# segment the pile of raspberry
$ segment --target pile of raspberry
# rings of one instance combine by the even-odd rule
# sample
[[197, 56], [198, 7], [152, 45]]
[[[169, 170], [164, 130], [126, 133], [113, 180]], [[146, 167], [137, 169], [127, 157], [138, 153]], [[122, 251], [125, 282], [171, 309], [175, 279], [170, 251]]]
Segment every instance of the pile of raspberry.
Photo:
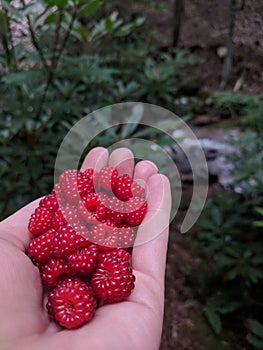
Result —
[[147, 210], [147, 204], [145, 198], [145, 190], [127, 174], [119, 176], [117, 169], [109, 167], [105, 167], [98, 172], [90, 168], [82, 172], [74, 169], [67, 170], [60, 175], [59, 182], [54, 186], [52, 193], [43, 198], [31, 216], [28, 227], [29, 231], [33, 237], [29, 243], [27, 251], [33, 262], [39, 269], [44, 289], [48, 294], [47, 307], [50, 317], [63, 327], [70, 329], [79, 327], [91, 320], [97, 307], [102, 304], [122, 301], [130, 295], [134, 287], [135, 277], [132, 272], [131, 259], [130, 253], [136, 236], [136, 228], [142, 221]]

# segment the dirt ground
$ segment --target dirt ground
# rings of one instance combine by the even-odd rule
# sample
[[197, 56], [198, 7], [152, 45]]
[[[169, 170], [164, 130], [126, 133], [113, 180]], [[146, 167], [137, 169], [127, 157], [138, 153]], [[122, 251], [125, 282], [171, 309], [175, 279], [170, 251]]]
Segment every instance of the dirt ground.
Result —
[[[172, 238], [169, 244], [166, 273], [166, 285], [165, 308], [165, 312], [162, 341], [160, 349], [162, 350], [179, 349], [184, 350], [193, 349], [193, 343], [197, 336], [194, 325], [192, 318], [191, 320], [190, 310], [186, 308], [187, 296], [188, 293], [188, 301], [192, 299], [191, 292], [185, 289], [186, 267], [184, 267], [183, 262], [192, 266], [198, 263], [198, 259], [192, 253], [183, 235], [176, 230], [176, 225], [173, 223], [171, 235]], [[201, 306], [196, 304], [194, 307], [195, 311], [199, 311]]]

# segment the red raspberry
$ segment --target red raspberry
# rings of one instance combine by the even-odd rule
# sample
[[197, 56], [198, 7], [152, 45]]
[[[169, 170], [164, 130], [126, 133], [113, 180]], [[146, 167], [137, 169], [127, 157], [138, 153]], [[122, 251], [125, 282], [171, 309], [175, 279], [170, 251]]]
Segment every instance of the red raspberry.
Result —
[[39, 206], [42, 207], [46, 208], [48, 210], [52, 213], [54, 213], [58, 208], [59, 207], [56, 196], [55, 194], [51, 194], [46, 196], [39, 202]]
[[93, 191], [95, 191], [94, 188], [94, 184], [95, 178], [97, 173], [93, 170], [95, 169], [89, 168], [87, 169], [83, 172], [85, 176], [87, 176], [91, 181], [93, 185]]
[[34, 212], [31, 216], [28, 227], [29, 232], [34, 235], [38, 235], [44, 233], [51, 228], [52, 228], [52, 221], [53, 215], [50, 211], [43, 207], [37, 207]]
[[58, 231], [60, 227], [65, 225], [69, 225], [73, 227], [80, 224], [80, 220], [81, 218], [78, 213], [78, 212], [75, 208], [68, 204], [64, 207], [62, 207], [57, 210], [54, 215], [53, 220], [53, 227]]
[[30, 241], [28, 248], [28, 254], [34, 258], [37, 262], [44, 263], [49, 260], [52, 256], [53, 252], [53, 241], [55, 233], [55, 229], [50, 229], [50, 230], [46, 232], [40, 236], [35, 238]]
[[122, 261], [126, 261], [131, 262], [131, 257], [130, 253], [123, 249], [119, 248], [118, 249], [114, 249], [110, 251], [100, 253], [99, 256], [99, 261], [103, 261], [107, 259], [111, 259], [110, 260], [114, 258], [115, 259], [120, 258]]
[[140, 225], [146, 213], [147, 209], [147, 204], [143, 198], [138, 197], [134, 197], [129, 199], [129, 201], [125, 203], [125, 220], [127, 224], [131, 226], [135, 226]]
[[97, 194], [100, 201], [103, 205], [107, 207], [109, 199], [110, 198], [109, 195], [104, 192], [98, 192]]
[[111, 227], [117, 227], [117, 225], [112, 221], [108, 218], [104, 218], [106, 219], [101, 220], [101, 223], [105, 225], [107, 225]]
[[87, 223], [91, 223], [96, 224], [96, 223], [106, 217], [107, 209], [105, 205], [104, 206], [105, 201], [105, 197], [103, 195], [103, 203], [102, 202], [102, 197], [101, 195], [96, 193], [92, 193], [82, 198], [82, 201], [79, 202], [78, 209], [79, 214]]
[[73, 278], [66, 278], [56, 287], [49, 293], [48, 298], [47, 308], [51, 316], [63, 327], [70, 329], [74, 328], [78, 328], [92, 319], [95, 313], [97, 302], [94, 293], [92, 289], [87, 283], [83, 282], [80, 278], [75, 277]]
[[93, 192], [93, 185], [91, 180], [84, 174], [75, 169], [71, 169], [63, 172], [60, 176], [59, 183], [61, 188], [64, 192], [67, 200], [69, 204], [74, 204], [78, 203], [80, 196], [81, 198], [84, 196], [89, 193]]
[[116, 224], [117, 224], [121, 223], [124, 219], [124, 202], [121, 201], [115, 197], [112, 197], [108, 199], [107, 209], [108, 208], [106, 217], [109, 219]]
[[99, 250], [97, 246], [98, 245], [93, 244], [88, 247], [80, 248], [79, 248], [73, 251], [68, 257], [68, 263], [71, 269], [76, 272], [85, 275], [91, 275], [95, 268], [97, 264], [99, 255]]
[[47, 287], [52, 287], [56, 285], [58, 281], [60, 276], [64, 274], [71, 274], [72, 272], [66, 260], [61, 258], [52, 258], [44, 265], [40, 268], [42, 281]]
[[76, 224], [75, 226], [74, 224], [74, 229], [78, 235], [80, 235], [86, 239], [87, 240], [89, 240], [90, 235], [90, 231], [87, 227], [87, 226], [80, 224]]
[[92, 180], [94, 180], [94, 169], [90, 168], [89, 168], [84, 171], [83, 172], [84, 174]]
[[111, 167], [105, 167], [100, 170], [100, 171], [95, 177], [95, 187], [100, 186], [98, 187], [111, 192], [114, 187], [118, 178], [118, 170]]
[[57, 200], [59, 206], [66, 205], [67, 201], [66, 197], [63, 191], [58, 183], [56, 184], [55, 184], [52, 190], [51, 194], [56, 196]]
[[67, 222], [62, 213], [61, 209], [58, 209], [55, 213], [53, 217], [53, 226], [55, 230], [59, 230], [60, 228], [61, 227], [67, 224]]
[[135, 277], [132, 273], [132, 269], [129, 261], [123, 259], [119, 257], [117, 257], [115, 251], [106, 253], [108, 255], [102, 255], [98, 264], [97, 268], [94, 273], [91, 280], [91, 284], [95, 292], [96, 296], [104, 301], [111, 302], [121, 301], [130, 295], [134, 287]]
[[68, 226], [64, 226], [59, 229], [59, 231], [55, 233], [54, 240], [54, 255], [57, 257], [65, 257], [71, 253], [74, 250], [81, 247], [86, 247], [90, 245], [90, 242], [85, 238], [76, 232], [72, 227]]
[[78, 213], [77, 209], [68, 204], [66, 206], [61, 208], [62, 213], [65, 219], [70, 226], [75, 227], [75, 226], [80, 224], [82, 219], [81, 218]]
[[125, 174], [123, 175], [118, 177], [118, 179], [114, 187], [114, 193], [119, 200], [125, 201], [132, 197], [133, 196], [132, 191], [132, 187], [133, 181], [131, 177], [129, 175]]
[[133, 228], [128, 226], [124, 224], [123, 224], [118, 227], [118, 247], [123, 248], [128, 248], [132, 246], [133, 246], [135, 238], [135, 233]]
[[90, 239], [91, 241], [99, 246], [100, 251], [106, 251], [113, 248], [116, 248], [118, 244], [118, 230], [113, 223], [107, 223], [109, 224], [103, 223], [98, 224], [92, 227], [90, 235]]

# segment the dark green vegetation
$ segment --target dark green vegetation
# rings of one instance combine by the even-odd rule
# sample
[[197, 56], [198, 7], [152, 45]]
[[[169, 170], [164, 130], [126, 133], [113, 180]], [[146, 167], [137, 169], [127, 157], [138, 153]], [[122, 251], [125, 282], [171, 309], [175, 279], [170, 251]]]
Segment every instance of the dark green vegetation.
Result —
[[[0, 108], [1, 114], [0, 129], [1, 182], [5, 191], [1, 191], [1, 216], [4, 217], [34, 198], [49, 192], [53, 181], [52, 177], [55, 157], [59, 145], [69, 128], [78, 120], [91, 111], [110, 104], [126, 101], [143, 101], [162, 105], [169, 108], [173, 108], [175, 96], [179, 96], [179, 82], [185, 78], [187, 70], [197, 61], [182, 51], [172, 54], [158, 53], [150, 44], [146, 45], [139, 39], [135, 39], [136, 32], [140, 36], [140, 28], [145, 20], [142, 16], [119, 18], [112, 14], [113, 9], [103, 6], [103, 1], [68, 1], [35, 1], [26, 6], [19, 2], [20, 9], [15, 9], [11, 2], [3, 1], [3, 8], [0, 13], [1, 29], [1, 53]], [[100, 140], [106, 147], [110, 139]], [[39, 4], [36, 13], [33, 4]], [[21, 27], [26, 36], [20, 33]]]
[[215, 333], [220, 334], [224, 325], [231, 325], [237, 332], [248, 333], [246, 340], [256, 348], [263, 349], [263, 325], [258, 322], [262, 320], [263, 302], [262, 298], [263, 278], [263, 240], [262, 231], [263, 223], [262, 219], [263, 213], [263, 146], [262, 135], [263, 129], [262, 125], [263, 107], [262, 101], [256, 96], [248, 96], [239, 94], [226, 93], [214, 93], [215, 106], [230, 109], [232, 113], [242, 115], [241, 119], [235, 121], [244, 131], [239, 140], [229, 139], [230, 143], [238, 146], [239, 152], [232, 156], [235, 166], [233, 172], [235, 176], [235, 185], [243, 187], [243, 194], [236, 194], [229, 192], [220, 194], [214, 199], [208, 201], [205, 210], [195, 226], [189, 238], [193, 247], [202, 250], [200, 270], [196, 281], [190, 276], [191, 283], [196, 287], [197, 296], [205, 304], [204, 313]]
[[[91, 111], [110, 104], [126, 101], [141, 101], [157, 104], [169, 109], [188, 120], [200, 114], [215, 110], [228, 116], [231, 126], [238, 126], [242, 132], [239, 140], [230, 139], [229, 143], [236, 144], [241, 152], [234, 155], [236, 183], [246, 190], [241, 194], [227, 192], [209, 201], [202, 216], [188, 237], [203, 261], [199, 268], [200, 274], [188, 276], [195, 292], [195, 297], [204, 304], [204, 314], [217, 335], [224, 329], [231, 329], [243, 345], [246, 341], [257, 349], [263, 348], [262, 314], [263, 310], [262, 290], [263, 244], [262, 232], [263, 222], [263, 120], [263, 102], [259, 96], [225, 91], [200, 92], [200, 73], [198, 69], [201, 59], [179, 49], [160, 50], [154, 31], [147, 31], [147, 16], [143, 14], [131, 14], [127, 11], [116, 12], [113, 3], [96, 0], [85, 1], [77, 0], [35, 0], [26, 5], [23, 0], [17, 2], [15, 8], [12, 0], [2, 0], [0, 10], [0, 168], [1, 183], [0, 204], [1, 219], [5, 217], [33, 199], [50, 192], [53, 182], [53, 168], [58, 146], [67, 132], [73, 124]], [[93, 146], [100, 145], [109, 146], [112, 141], [112, 133], [105, 133], [94, 140]], [[165, 139], [144, 130], [140, 135], [156, 140], [161, 146], [165, 145]], [[114, 133], [115, 141], [124, 137], [124, 129], [115, 129]], [[136, 127], [125, 132], [126, 137], [136, 132]], [[156, 7], [154, 11], [167, 11], [167, 6], [162, 9]], [[138, 1], [148, 6], [150, 2]]]

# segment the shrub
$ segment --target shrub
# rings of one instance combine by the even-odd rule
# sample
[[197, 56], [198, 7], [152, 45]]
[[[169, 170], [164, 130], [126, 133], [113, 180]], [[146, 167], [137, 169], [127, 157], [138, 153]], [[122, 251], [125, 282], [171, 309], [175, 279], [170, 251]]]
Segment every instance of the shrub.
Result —
[[226, 92], [216, 92], [212, 95], [214, 107], [224, 108], [230, 111], [233, 116], [238, 116], [238, 125], [244, 128], [250, 128], [255, 130], [261, 133], [263, 132], [263, 122], [262, 118], [263, 114], [263, 100], [260, 96], [254, 95], [248, 95], [240, 93], [233, 93], [228, 91]]
[[[129, 100], [150, 102], [160, 104], [168, 108], [174, 106], [173, 101], [178, 94], [177, 82], [184, 77], [188, 67], [196, 62], [183, 51], [172, 54], [157, 53], [150, 47], [143, 45], [136, 37], [135, 33], [144, 22], [144, 17], [137, 16], [121, 18], [110, 4], [99, 0], [90, 0], [85, 2], [78, 0], [70, 1], [36, 0], [27, 5], [21, 0], [18, 7], [14, 5], [14, 1], [3, 1], [0, 12], [1, 30], [0, 36], [3, 52], [0, 56], [0, 108], [2, 112], [0, 123], [0, 140], [1, 176], [2, 186], [5, 190], [0, 193], [1, 211], [1, 219], [31, 200], [50, 191], [53, 181], [53, 171], [55, 158], [58, 147], [69, 128], [82, 117], [92, 111], [106, 105]], [[111, 140], [110, 134], [105, 133], [96, 141], [108, 147]], [[21, 28], [26, 34], [18, 34]], [[147, 137], [154, 136], [146, 132]]]
[[263, 155], [262, 138], [256, 132], [246, 131], [239, 140], [231, 140], [239, 150], [234, 156], [235, 167], [233, 173], [235, 177], [236, 185], [243, 189], [242, 194], [223, 193], [212, 200], [208, 201], [205, 209], [195, 228], [189, 237], [194, 247], [201, 249], [203, 262], [200, 266], [200, 272], [197, 283], [198, 289], [198, 297], [205, 303], [204, 314], [214, 330], [217, 334], [221, 332], [223, 326], [236, 329], [238, 333], [246, 333], [246, 328], [249, 333], [247, 339], [252, 345], [259, 344], [261, 340], [250, 334], [254, 332], [258, 337], [258, 333], [250, 328], [256, 324], [247, 320], [252, 318], [260, 321], [262, 314], [263, 258], [262, 214], [263, 200], [262, 172], [263, 164]]

